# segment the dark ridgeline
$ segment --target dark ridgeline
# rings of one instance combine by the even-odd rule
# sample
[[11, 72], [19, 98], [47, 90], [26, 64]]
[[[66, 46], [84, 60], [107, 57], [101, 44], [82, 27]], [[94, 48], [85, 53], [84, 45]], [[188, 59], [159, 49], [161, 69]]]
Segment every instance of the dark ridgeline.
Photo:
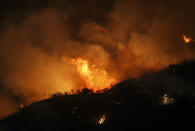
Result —
[[171, 65], [167, 68], [159, 72], [146, 75], [140, 78], [127, 80], [115, 85], [112, 89], [97, 93], [93, 93], [91, 90], [85, 89], [78, 91], [78, 94], [72, 95], [55, 94], [52, 98], [29, 105], [22, 108], [16, 113], [2, 120], [0, 124], [0, 130], [3, 131], [73, 131], [92, 131], [99, 130], [106, 131], [110, 130], [115, 131], [139, 129], [167, 130], [172, 129], [174, 130], [183, 128], [185, 129], [194, 128], [195, 114], [195, 61], [187, 62], [177, 65]]

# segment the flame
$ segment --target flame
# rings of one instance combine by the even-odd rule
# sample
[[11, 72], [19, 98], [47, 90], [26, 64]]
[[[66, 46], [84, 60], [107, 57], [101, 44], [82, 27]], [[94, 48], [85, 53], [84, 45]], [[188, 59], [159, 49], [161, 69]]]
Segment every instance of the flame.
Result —
[[192, 39], [189, 35], [183, 34], [182, 35], [183, 39], [185, 43], [189, 43], [193, 40]]
[[90, 68], [88, 62], [88, 61], [81, 58], [75, 58], [77, 59], [73, 59], [69, 62], [74, 65], [75, 65], [78, 72], [80, 76], [83, 80], [85, 82], [85, 86], [90, 89], [93, 89], [94, 91], [101, 90], [106, 88], [110, 88], [113, 84], [116, 84], [116, 80], [112, 77], [109, 75], [108, 74], [105, 70], [98, 68], [94, 63]]
[[25, 105], [21, 104], [19, 106], [20, 109], [24, 108], [24, 106]]
[[102, 115], [98, 121], [98, 122], [101, 126], [104, 122], [106, 118], [105, 115]]
[[171, 104], [176, 100], [172, 98], [173, 97], [168, 96], [168, 94], [165, 94], [163, 95], [162, 104], [165, 105]]

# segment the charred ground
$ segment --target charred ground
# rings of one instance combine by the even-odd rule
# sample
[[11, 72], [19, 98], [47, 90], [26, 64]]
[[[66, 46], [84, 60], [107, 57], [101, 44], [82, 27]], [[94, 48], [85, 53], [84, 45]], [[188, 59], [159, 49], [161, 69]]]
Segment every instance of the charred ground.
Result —
[[[43, 131], [66, 130], [107, 130], [124, 130], [136, 128], [137, 129], [166, 129], [193, 128], [193, 123], [195, 119], [195, 61], [188, 62], [184, 62], [178, 65], [171, 65], [167, 68], [158, 72], [146, 75], [140, 78], [127, 80], [115, 85], [111, 90], [106, 90], [102, 93], [94, 93], [88, 89], [84, 89], [76, 95], [69, 95], [55, 94], [52, 98], [29, 105], [22, 108], [16, 113], [2, 120], [1, 119], [0, 130], [5, 131], [30, 131], [39, 130]], [[101, 124], [100, 121], [101, 117], [106, 117]]]

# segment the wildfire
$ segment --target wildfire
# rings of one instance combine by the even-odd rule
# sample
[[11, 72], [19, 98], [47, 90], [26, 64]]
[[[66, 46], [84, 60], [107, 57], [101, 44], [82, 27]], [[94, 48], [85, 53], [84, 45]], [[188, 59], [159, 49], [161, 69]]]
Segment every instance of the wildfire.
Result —
[[116, 80], [112, 77], [103, 69], [98, 68], [96, 65], [89, 66], [88, 61], [81, 58], [78, 58], [70, 60], [70, 63], [76, 66], [76, 68], [80, 76], [83, 80], [85, 82], [85, 86], [90, 89], [93, 89], [94, 91], [101, 90], [106, 88], [110, 88], [113, 84], [116, 84]]
[[90, 83], [93, 81], [91, 81], [93, 76], [92, 75], [92, 74], [88, 67], [88, 61], [87, 60], [83, 60], [80, 58], [76, 59], [72, 59], [71, 61], [71, 65], [72, 64], [76, 65], [77, 69], [77, 70], [80, 74], [81, 75], [88, 78], [88, 82]]
[[182, 35], [183, 39], [185, 43], [189, 43], [193, 40], [192, 39], [189, 35], [183, 34]]

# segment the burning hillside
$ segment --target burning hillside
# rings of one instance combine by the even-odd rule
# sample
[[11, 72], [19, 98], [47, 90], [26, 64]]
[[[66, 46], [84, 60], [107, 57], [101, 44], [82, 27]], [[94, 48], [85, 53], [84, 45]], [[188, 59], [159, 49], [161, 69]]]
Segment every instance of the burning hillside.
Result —
[[[4, 1], [1, 5], [2, 6], [0, 14], [1, 21], [0, 24], [0, 41], [1, 45], [0, 52], [0, 106], [5, 108], [0, 109], [0, 117], [5, 116], [17, 110], [18, 106], [49, 98], [52, 94], [68, 92], [69, 94], [85, 88], [89, 88], [95, 91], [101, 90], [105, 88], [109, 88], [117, 83], [127, 79], [139, 77], [152, 72], [156, 72], [172, 64], [176, 64], [186, 60], [195, 59], [195, 49], [192, 44], [195, 33], [194, 25], [195, 20], [192, 16], [194, 15], [194, 1], [187, 2], [183, 0], [174, 1], [164, 0], [157, 1], [151, 0], [85, 0], [81, 1], [77, 0], [55, 0], [57, 1], [46, 0], [42, 1], [38, 0], [19, 0], [19, 2], [13, 1], [11, 2]], [[188, 32], [184, 34], [181, 41], [181, 33]], [[191, 45], [186, 47], [185, 42]]]
[[91, 92], [89, 89], [84, 89], [76, 94], [66, 95], [68, 94], [56, 94], [49, 99], [34, 103], [28, 106], [21, 106], [18, 112], [0, 121], [0, 130], [5, 131], [46, 131], [57, 131], [61, 130], [74, 131], [78, 130], [85, 131], [124, 131], [133, 129], [137, 130], [144, 129], [155, 130], [170, 129], [177, 130], [182, 128], [194, 130], [195, 110], [194, 104], [195, 102], [195, 60], [177, 65], [172, 65], [158, 72], [149, 74], [139, 78], [126, 80], [116, 85], [111, 89], [96, 93]]

